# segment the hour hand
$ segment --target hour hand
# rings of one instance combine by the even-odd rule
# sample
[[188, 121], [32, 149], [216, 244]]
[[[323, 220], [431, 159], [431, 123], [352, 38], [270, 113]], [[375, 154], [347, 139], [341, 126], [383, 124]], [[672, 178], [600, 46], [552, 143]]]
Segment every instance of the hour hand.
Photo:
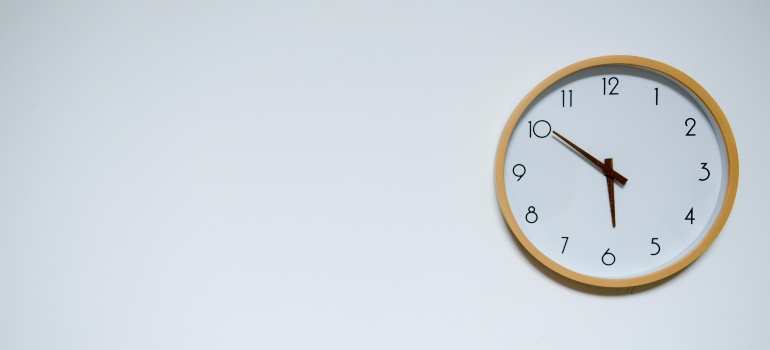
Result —
[[621, 185], [625, 185], [628, 179], [618, 173], [610, 167], [605, 164], [589, 154], [579, 147], [555, 131], [552, 132], [561, 139], [595, 165], [603, 171], [607, 176], [611, 177], [620, 183]]

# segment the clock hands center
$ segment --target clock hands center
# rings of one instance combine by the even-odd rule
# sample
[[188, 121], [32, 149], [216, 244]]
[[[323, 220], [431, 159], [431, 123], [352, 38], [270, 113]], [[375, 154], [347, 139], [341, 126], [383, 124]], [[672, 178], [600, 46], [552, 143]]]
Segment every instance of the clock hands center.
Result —
[[576, 145], [554, 130], [553, 133], [558, 137], [600, 169], [609, 178], [611, 178], [617, 181], [622, 185], [625, 185], [628, 179], [617, 172], [610, 166], [600, 161]]

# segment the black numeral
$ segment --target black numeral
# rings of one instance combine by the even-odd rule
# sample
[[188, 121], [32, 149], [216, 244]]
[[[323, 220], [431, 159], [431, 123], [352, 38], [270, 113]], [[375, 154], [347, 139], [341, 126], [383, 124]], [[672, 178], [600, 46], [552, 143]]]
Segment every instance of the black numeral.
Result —
[[[603, 88], [604, 86], [603, 93], [604, 95], [608, 95], [607, 91], [607, 87], [611, 85], [612, 88], [609, 93], [609, 95], [617, 95], [619, 94], [613, 91], [617, 88], [618, 84], [619, 86], [619, 82], [618, 78], [614, 77], [610, 77], [609, 79], [605, 78], [602, 78], [603, 82]], [[613, 79], [615, 82], [614, 86], [612, 83]]]
[[[562, 107], [566, 107], [566, 103], [565, 90], [561, 90], [562, 96]], [[571, 107], [572, 107], [572, 90], [568, 90], [569, 97], [568, 102], [568, 106]]]
[[[526, 172], [526, 168], [521, 164], [516, 164], [512, 169], [513, 175], [517, 177], [517, 182], [518, 180], [519, 182]], [[516, 169], [519, 168], [520, 170], [520, 174], [517, 174]]]
[[652, 238], [651, 243], [652, 245], [656, 245], [657, 247], [657, 251], [654, 253], [649, 254], [651, 255], [658, 255], [660, 252], [661, 248], [659, 244], [655, 242], [658, 238]]
[[710, 173], [709, 169], [706, 168], [707, 163], [702, 163], [701, 162], [702, 166], [701, 170], [702, 169], [707, 171], [706, 177], [698, 180], [703, 181], [704, 181], [708, 179], [710, 177]]
[[[544, 120], [539, 120], [533, 124], [530, 120], [529, 123], [529, 136], [531, 139], [533, 134], [539, 138], [544, 138], [550, 135], [552, 129], [550, 123]], [[547, 131], [542, 130], [547, 126]], [[538, 128], [538, 126], [540, 123], [542, 127]], [[539, 129], [540, 133], [537, 133]]]
[[692, 125], [686, 134], [686, 136], [696, 136], [696, 134], [692, 133], [691, 133], [694, 128], [696, 124], [696, 121], [692, 118], [687, 118], [685, 122], [685, 126], [689, 126], [689, 121], [692, 121]]
[[[615, 262], [616, 261], [615, 258], [614, 254], [610, 253], [608, 248], [604, 254], [603, 254], [601, 259], [603, 264], [607, 266], [613, 265]], [[607, 259], [608, 261], [611, 257], [611, 262], [608, 262]]]
[[566, 248], [566, 247], [569, 237], [562, 237], [560, 238], [565, 239], [564, 245], [561, 253], [563, 254]]
[[689, 220], [691, 225], [692, 224], [693, 224], [694, 219], [695, 220], [693, 212], [694, 208], [691, 208], [688, 213], [686, 217], [685, 216], [685, 221]]
[[657, 88], [653, 89], [655, 90], [655, 105], [658, 105], [658, 95], [659, 89]]
[[538, 220], [538, 216], [535, 212], [535, 208], [534, 206], [530, 206], [528, 209], [528, 213], [525, 216], [525, 220], [529, 223], [534, 223]]

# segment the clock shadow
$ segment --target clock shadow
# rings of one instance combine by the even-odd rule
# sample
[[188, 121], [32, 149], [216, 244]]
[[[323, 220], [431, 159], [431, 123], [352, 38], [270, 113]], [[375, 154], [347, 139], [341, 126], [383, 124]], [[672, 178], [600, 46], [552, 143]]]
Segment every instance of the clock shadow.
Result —
[[502, 216], [501, 217], [502, 225], [508, 228], [508, 232], [517, 249], [525, 256], [527, 260], [541, 272], [552, 280], [564, 286], [573, 290], [588, 294], [607, 296], [624, 296], [646, 292], [666, 283], [688, 268], [691, 264], [670, 276], [654, 282], [638, 286], [617, 288], [613, 287], [605, 287], [590, 285], [570, 279], [559, 274], [544, 265], [528, 252], [518, 240], [510, 229]]

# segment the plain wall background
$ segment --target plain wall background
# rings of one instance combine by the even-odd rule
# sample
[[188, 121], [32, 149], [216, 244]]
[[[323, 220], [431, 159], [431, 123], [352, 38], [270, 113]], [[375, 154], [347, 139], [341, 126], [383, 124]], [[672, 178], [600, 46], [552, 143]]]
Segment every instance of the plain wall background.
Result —
[[[761, 1], [507, 2], [219, 1], [71, 2], [1, 1], [0, 6], [0, 349], [357, 349], [770, 348], [769, 217], [767, 213], [770, 87], [770, 5]], [[520, 248], [502, 218], [494, 193], [492, 160], [503, 125], [522, 97], [546, 76], [576, 61], [609, 53], [638, 55], [665, 62], [687, 73], [707, 89], [725, 111], [737, 141], [741, 169], [739, 191], [732, 214], [717, 241], [694, 264], [664, 282], [638, 288], [607, 290], [574, 283], [544, 269]]]

